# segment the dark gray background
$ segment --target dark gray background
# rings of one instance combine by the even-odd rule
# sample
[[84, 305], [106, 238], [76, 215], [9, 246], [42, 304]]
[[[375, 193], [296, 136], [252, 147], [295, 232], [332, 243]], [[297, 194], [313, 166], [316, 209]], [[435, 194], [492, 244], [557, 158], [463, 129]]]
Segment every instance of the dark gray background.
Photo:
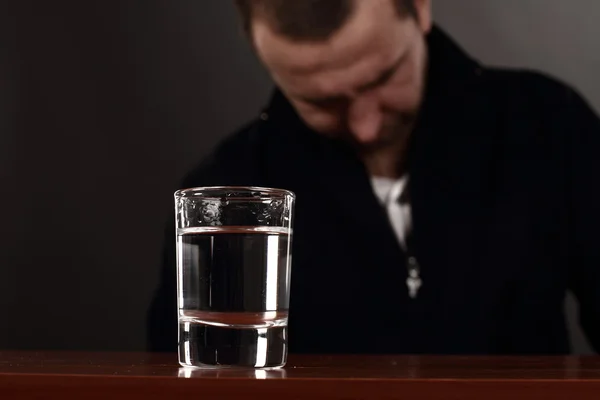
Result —
[[[142, 350], [145, 346], [145, 317], [150, 298], [157, 283], [163, 224], [171, 209], [172, 195], [182, 174], [201, 159], [217, 140], [257, 114], [268, 96], [271, 84], [239, 33], [230, 0], [48, 1], [23, 0], [3, 3], [0, 15], [0, 32], [3, 38], [0, 53], [0, 235], [0, 348], [94, 349], [99, 350]], [[593, 23], [600, 12], [600, 2], [589, 0], [450, 0], [434, 0], [436, 20], [480, 60], [501, 65], [535, 67], [564, 79], [578, 88], [600, 110], [600, 85], [593, 71], [600, 71], [600, 54], [597, 50], [598, 27]], [[573, 329], [577, 353], [590, 351], [577, 329]], [[569, 302], [571, 320], [575, 305]]]

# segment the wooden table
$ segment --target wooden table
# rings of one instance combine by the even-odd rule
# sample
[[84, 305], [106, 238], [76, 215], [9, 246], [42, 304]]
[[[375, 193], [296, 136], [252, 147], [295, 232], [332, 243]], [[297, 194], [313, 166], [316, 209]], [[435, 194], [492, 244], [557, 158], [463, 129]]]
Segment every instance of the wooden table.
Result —
[[191, 370], [178, 367], [176, 355], [164, 354], [32, 352], [0, 352], [0, 399], [146, 399], [296, 399], [396, 399], [461, 400], [532, 399], [557, 400], [600, 399], [600, 358], [554, 357], [521, 358], [382, 356], [292, 356], [284, 369], [271, 371], [251, 370]]

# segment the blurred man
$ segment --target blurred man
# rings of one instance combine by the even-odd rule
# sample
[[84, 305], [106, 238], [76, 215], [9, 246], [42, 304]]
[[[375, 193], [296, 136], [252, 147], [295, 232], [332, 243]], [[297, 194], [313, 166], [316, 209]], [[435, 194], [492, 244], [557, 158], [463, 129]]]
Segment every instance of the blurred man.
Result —
[[[600, 122], [580, 96], [567, 86], [535, 72], [486, 68], [463, 52], [446, 34], [432, 24], [430, 0], [237, 0], [237, 5], [252, 46], [278, 86], [262, 115], [221, 144], [212, 156], [188, 174], [180, 187], [215, 185], [254, 185], [291, 189], [298, 197], [295, 225], [290, 320], [290, 352], [307, 353], [426, 353], [481, 354], [568, 353], [570, 349], [563, 308], [566, 291], [571, 288], [581, 303], [580, 322], [596, 350], [600, 349], [600, 156]], [[174, 239], [171, 224], [167, 233], [163, 278], [150, 314], [150, 341], [152, 350], [174, 350], [176, 346]]]

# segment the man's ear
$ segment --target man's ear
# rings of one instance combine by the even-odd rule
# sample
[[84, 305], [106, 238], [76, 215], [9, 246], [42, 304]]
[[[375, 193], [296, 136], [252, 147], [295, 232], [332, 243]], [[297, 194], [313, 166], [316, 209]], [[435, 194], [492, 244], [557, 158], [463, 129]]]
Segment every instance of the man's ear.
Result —
[[417, 22], [419, 27], [424, 34], [428, 33], [432, 28], [433, 20], [432, 13], [431, 0], [413, 0], [417, 14]]

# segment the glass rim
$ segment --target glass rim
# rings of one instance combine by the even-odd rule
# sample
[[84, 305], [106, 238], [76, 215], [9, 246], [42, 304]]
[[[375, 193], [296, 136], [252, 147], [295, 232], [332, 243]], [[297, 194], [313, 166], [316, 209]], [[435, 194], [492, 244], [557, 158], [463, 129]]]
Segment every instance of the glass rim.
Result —
[[209, 198], [212, 192], [225, 192], [229, 191], [244, 192], [261, 192], [261, 197], [264, 193], [265, 196], [277, 196], [284, 197], [288, 196], [295, 200], [296, 196], [295, 193], [289, 190], [277, 188], [256, 186], [223, 186], [205, 186], [185, 188], [177, 190], [174, 194], [174, 198], [187, 198], [197, 196], [201, 196], [205, 193]]

